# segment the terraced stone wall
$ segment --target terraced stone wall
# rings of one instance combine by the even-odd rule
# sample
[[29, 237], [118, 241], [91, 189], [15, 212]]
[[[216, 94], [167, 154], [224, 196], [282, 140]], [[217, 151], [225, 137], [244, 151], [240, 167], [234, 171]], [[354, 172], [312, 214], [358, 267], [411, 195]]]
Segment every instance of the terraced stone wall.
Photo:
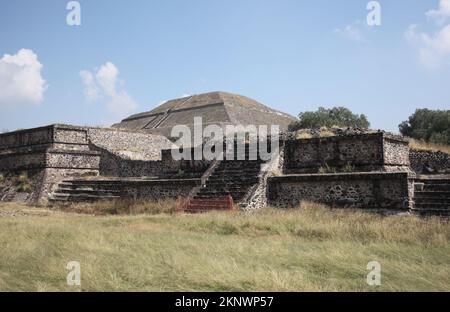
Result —
[[[30, 202], [45, 202], [46, 198], [52, 191], [60, 180], [70, 177], [92, 176], [99, 175], [100, 153], [89, 149], [87, 130], [82, 127], [59, 125], [53, 125], [44, 127], [17, 131], [0, 135], [0, 172], [5, 178], [5, 183], [0, 189], [0, 200], [18, 200]], [[21, 190], [19, 177], [31, 186], [25, 191]]]
[[411, 168], [418, 174], [450, 174], [450, 155], [442, 152], [424, 151], [411, 150], [410, 155]]
[[364, 134], [305, 139], [290, 139], [285, 142], [284, 153], [284, 163], [283, 172], [287, 174], [312, 173], [317, 173], [325, 171], [340, 172], [358, 172], [407, 170], [409, 163], [409, 150], [408, 141], [389, 136], [382, 132]]
[[277, 207], [295, 207], [304, 202], [316, 202], [325, 204], [335, 207], [341, 207], [377, 209], [406, 210], [410, 208], [412, 201], [413, 182], [409, 177], [407, 172], [401, 172], [397, 173], [352, 173], [330, 174], [313, 174], [291, 175], [275, 177], [269, 178], [267, 194], [268, 198], [268, 204]]

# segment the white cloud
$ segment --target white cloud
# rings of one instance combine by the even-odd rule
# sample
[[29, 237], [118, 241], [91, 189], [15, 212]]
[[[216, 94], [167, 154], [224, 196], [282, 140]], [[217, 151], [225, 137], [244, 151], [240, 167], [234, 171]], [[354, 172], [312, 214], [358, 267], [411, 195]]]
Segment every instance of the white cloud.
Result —
[[[423, 65], [429, 68], [434, 68], [438, 67], [444, 63], [448, 62], [448, 58], [450, 57], [450, 25], [445, 25], [431, 34], [419, 31], [419, 25], [410, 25], [405, 33], [405, 37], [408, 43], [417, 47], [420, 61]], [[433, 19], [443, 21], [450, 16], [450, 0], [441, 0], [440, 5], [438, 10], [431, 10], [426, 13], [426, 15], [429, 19]]]
[[95, 102], [101, 98], [100, 91], [95, 81], [95, 79], [92, 73], [88, 71], [84, 70], [80, 72], [80, 75], [83, 83], [85, 87], [84, 93], [86, 98], [89, 102]]
[[354, 22], [356, 23], [346, 25], [345, 27], [341, 28], [335, 28], [334, 33], [351, 40], [360, 42], [365, 41], [365, 38], [362, 32], [359, 27], [358, 22]]
[[427, 18], [433, 20], [437, 21], [439, 23], [444, 23], [450, 16], [450, 0], [440, 0], [439, 7], [437, 10], [431, 10], [427, 12], [426, 13]]
[[44, 97], [44, 94], [48, 86], [46, 82], [41, 75], [41, 71], [43, 66], [38, 60], [37, 56], [32, 50], [26, 49], [20, 49], [16, 55], [5, 54], [0, 60], [0, 105], [34, 104], [38, 104], [42, 102]]
[[80, 72], [80, 76], [85, 87], [84, 93], [86, 98], [89, 102], [97, 102], [105, 98], [106, 98], [106, 106], [109, 112], [117, 116], [123, 116], [130, 113], [137, 108], [137, 104], [127, 92], [120, 87], [124, 84], [119, 78], [119, 71], [113, 63], [107, 62], [94, 72], [83, 70]]

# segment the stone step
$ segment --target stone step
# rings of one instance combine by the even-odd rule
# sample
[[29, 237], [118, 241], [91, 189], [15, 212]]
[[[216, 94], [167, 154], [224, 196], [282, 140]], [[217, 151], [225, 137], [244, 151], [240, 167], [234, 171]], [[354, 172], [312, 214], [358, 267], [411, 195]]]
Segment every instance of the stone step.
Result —
[[243, 190], [228, 192], [229, 191], [215, 190], [203, 189], [198, 192], [198, 196], [201, 196], [206, 195], [209, 197], [218, 197], [230, 195], [231, 193], [236, 194], [244, 194], [247, 192]]
[[115, 189], [120, 188], [120, 183], [114, 182], [116, 183], [91, 182], [87, 182], [83, 183], [79, 182], [71, 183], [67, 182], [63, 182], [58, 185], [58, 187], [64, 188], [77, 189], [83, 188], [88, 189], [88, 188], [93, 189], [100, 189], [98, 188], [105, 189]]
[[54, 194], [48, 199], [52, 202], [88, 202], [99, 201], [116, 200], [122, 198], [119, 196], [97, 196], [86, 194], [72, 194], [74, 195], [68, 194]]
[[433, 197], [427, 196], [429, 197], [422, 196], [424, 197], [416, 197], [415, 196], [414, 201], [416, 204], [421, 203], [445, 203], [450, 204], [450, 198], [442, 197]]
[[238, 185], [240, 184], [226, 185], [210, 185], [210, 184], [206, 186], [199, 189], [201, 190], [198, 191], [231, 191], [236, 192], [245, 191], [255, 184]]
[[414, 194], [415, 197], [439, 197], [450, 198], [450, 192], [448, 191], [415, 191]]
[[437, 202], [435, 203], [426, 202], [422, 203], [415, 203], [414, 208], [415, 209], [427, 209], [427, 210], [431, 209], [435, 209], [446, 210], [446, 209], [450, 210], [450, 204], [448, 203], [441, 203]]
[[260, 169], [247, 169], [249, 168], [243, 169], [223, 169], [217, 168], [212, 175], [213, 176], [240, 176], [245, 175], [252, 176], [256, 176], [260, 173]]
[[239, 187], [249, 187], [257, 183], [258, 183], [258, 179], [253, 179], [255, 180], [242, 180], [238, 181], [226, 180], [218, 180], [208, 181], [206, 186], [210, 186], [215, 188], [226, 187], [238, 186]]
[[426, 184], [426, 185], [443, 184], [450, 184], [450, 179], [441, 179], [437, 178], [435, 179], [421, 179], [415, 180], [415, 182], [422, 183]]
[[445, 191], [450, 192], [450, 184], [440, 184], [436, 183], [438, 184], [425, 184], [423, 190], [426, 191]]
[[75, 194], [80, 193], [100, 194], [104, 193], [121, 194], [122, 190], [119, 188], [109, 188], [111, 187], [106, 188], [98, 187], [94, 188], [88, 187], [75, 187], [71, 188], [67, 187], [58, 187], [55, 191], [55, 192], [64, 193], [71, 193]]
[[193, 198], [195, 199], [199, 199], [212, 198], [216, 197], [221, 196], [231, 195], [234, 201], [237, 202], [240, 200], [244, 197], [246, 193], [239, 193], [221, 192], [217, 192], [213, 193], [200, 193]]
[[221, 197], [215, 197], [201, 198], [197, 198], [191, 199], [191, 201], [195, 199], [196, 200], [199, 202], [200, 201], [204, 200], [208, 202], [209, 203], [223, 203], [225, 201], [223, 196], [219, 196]]
[[410, 211], [414, 214], [422, 216], [439, 216], [450, 217], [450, 209], [429, 208], [425, 209], [417, 209], [415, 208]]
[[228, 203], [220, 203], [216, 204], [204, 203], [196, 203], [195, 201], [188, 204], [187, 209], [193, 209], [212, 210], [229, 210]]
[[81, 184], [88, 184], [86, 185], [95, 184], [118, 184], [122, 181], [112, 179], [108, 180], [96, 179], [74, 179], [72, 180], [66, 180], [62, 181], [62, 183]]
[[72, 194], [70, 195], [77, 194], [84, 194], [100, 196], [107, 195], [115, 195], [119, 196], [123, 194], [123, 192], [118, 190], [104, 190], [80, 189], [67, 189], [59, 188], [53, 193], [56, 194]]
[[219, 166], [226, 167], [237, 167], [250, 166], [257, 167], [261, 166], [261, 161], [257, 160], [225, 160], [221, 162]]

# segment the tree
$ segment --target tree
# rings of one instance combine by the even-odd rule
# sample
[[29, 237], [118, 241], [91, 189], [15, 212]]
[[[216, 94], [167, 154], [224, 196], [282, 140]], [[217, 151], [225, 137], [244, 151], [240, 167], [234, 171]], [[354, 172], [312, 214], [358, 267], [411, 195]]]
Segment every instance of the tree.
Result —
[[370, 124], [367, 118], [364, 114], [359, 115], [353, 113], [348, 109], [344, 107], [336, 107], [329, 109], [321, 107], [316, 112], [303, 112], [299, 114], [299, 120], [294, 122], [289, 125], [289, 131], [295, 131], [301, 129], [314, 129], [324, 127], [330, 128], [335, 126], [338, 127], [349, 127], [366, 129], [370, 127]]
[[432, 143], [443, 144], [450, 145], [450, 110], [440, 110], [418, 109], [411, 115], [408, 120], [403, 122], [399, 125], [399, 129], [402, 135]]

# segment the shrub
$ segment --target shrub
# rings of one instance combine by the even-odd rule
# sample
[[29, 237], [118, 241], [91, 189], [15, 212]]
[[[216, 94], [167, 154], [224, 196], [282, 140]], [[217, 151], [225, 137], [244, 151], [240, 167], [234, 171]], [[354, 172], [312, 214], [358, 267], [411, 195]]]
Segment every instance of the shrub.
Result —
[[432, 143], [450, 145], [450, 110], [439, 110], [417, 109], [414, 114], [409, 117], [408, 121], [404, 121], [399, 125], [399, 129], [402, 135]]
[[323, 165], [319, 168], [319, 173], [323, 174], [330, 173], [336, 173], [337, 171], [338, 170], [334, 167], [332, 167], [327, 164]]
[[355, 170], [354, 166], [350, 164], [347, 164], [343, 167], [342, 172], [349, 173], [354, 172]]
[[32, 186], [28, 176], [28, 174], [27, 172], [23, 172], [19, 175], [18, 180], [16, 187], [17, 192], [22, 192], [27, 193], [31, 192], [32, 188]]
[[322, 127], [332, 128], [333, 127], [342, 127], [361, 128], [366, 129], [370, 127], [370, 124], [367, 118], [364, 114], [359, 115], [354, 113], [345, 107], [336, 107], [329, 109], [321, 107], [316, 112], [303, 112], [299, 114], [299, 119], [289, 125], [289, 131], [296, 131], [300, 129], [318, 129]]

